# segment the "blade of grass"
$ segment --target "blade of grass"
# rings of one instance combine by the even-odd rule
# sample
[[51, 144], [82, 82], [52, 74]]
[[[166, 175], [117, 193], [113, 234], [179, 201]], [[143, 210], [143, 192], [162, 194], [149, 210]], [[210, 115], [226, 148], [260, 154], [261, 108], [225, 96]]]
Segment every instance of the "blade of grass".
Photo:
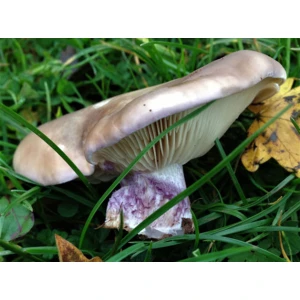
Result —
[[297, 131], [299, 135], [300, 133], [300, 128], [296, 121], [292, 116], [290, 119], [290, 120]]
[[145, 262], [150, 262], [152, 253], [152, 240], [150, 243], [147, 251], [146, 254], [144, 261]]
[[1, 172], [5, 173], [5, 175], [9, 177], [11, 176], [15, 178], [19, 179], [25, 182], [35, 185], [39, 185], [38, 183], [31, 180], [30, 179], [19, 174], [18, 174], [11, 169], [9, 168], [5, 168], [0, 166], [0, 167]]
[[181, 262], [205, 262], [216, 261], [221, 260], [227, 257], [229, 257], [233, 255], [240, 254], [246, 252], [250, 252], [248, 251], [254, 250], [254, 247], [249, 246], [247, 247], [232, 248], [224, 250], [223, 250], [216, 252], [209, 253], [200, 255], [195, 257], [188, 258], [180, 261]]
[[300, 232], [300, 228], [288, 226], [259, 226], [257, 227], [249, 230], [246, 232], [276, 232], [280, 231], [291, 232]]
[[13, 39], [13, 45], [14, 43], [16, 50], [17, 48], [17, 52], [19, 56], [20, 62], [22, 66], [23, 71], [25, 71], [27, 68], [26, 59], [22, 48], [20, 44], [17, 39]]
[[14, 253], [27, 258], [31, 260], [32, 261], [42, 262], [43, 260], [36, 256], [29, 253], [25, 250], [14, 244], [9, 242], [3, 241], [5, 240], [0, 239], [0, 246], [7, 250], [8, 250]]
[[[282, 214], [285, 208], [286, 202], [287, 201], [283, 202], [282, 203], [279, 207], [276, 214], [275, 218], [273, 220], [271, 225], [273, 226], [277, 226], [277, 225], [280, 220], [282, 216]], [[280, 197], [279, 200], [280, 202]]]
[[256, 242], [263, 239], [269, 235], [267, 232], [264, 232], [259, 234], [257, 235], [256, 235], [252, 238], [251, 239], [246, 241], [247, 243], [251, 243]]
[[139, 244], [135, 244], [122, 251], [111, 257], [107, 260], [105, 261], [108, 262], [118, 262], [122, 260], [128, 256], [144, 248], [145, 244], [143, 243], [137, 243]]
[[232, 208], [228, 205], [217, 205], [217, 206], [212, 208], [211, 211], [216, 212], [220, 212], [225, 215], [230, 215], [235, 217], [241, 220], [246, 220], [247, 218], [243, 213], [239, 212], [236, 208]]
[[54, 186], [50, 188], [54, 190], [55, 190], [62, 194], [67, 196], [71, 199], [75, 199], [74, 200], [89, 207], [93, 207], [94, 206], [94, 202], [88, 200], [84, 197], [80, 196], [78, 193], [74, 193], [69, 190], [65, 189], [55, 186]]
[[286, 212], [282, 214], [281, 220], [282, 222], [286, 220], [289, 217], [295, 212], [299, 210], [300, 208], [300, 202], [297, 202], [297, 203], [290, 207]]
[[263, 192], [267, 194], [269, 192], [265, 189], [260, 185], [256, 182], [252, 175], [253, 174], [247, 174], [250, 181], [254, 186]]
[[52, 106], [51, 105], [51, 99], [49, 89], [47, 82], [44, 83], [44, 84], [46, 96], [46, 102], [47, 106], [46, 104], [47, 110], [47, 121], [50, 121], [51, 119], [51, 110]]
[[[15, 188], [16, 187], [18, 189], [22, 190], [22, 186], [21, 185], [15, 176], [13, 175], [9, 172], [7, 172], [7, 169], [0, 166], [0, 170], [2, 174], [9, 178], [9, 179]], [[10, 191], [9, 187], [7, 190], [8, 191]], [[1, 160], [0, 158], [0, 162], [1, 164]]]
[[2, 141], [0, 141], [0, 146], [8, 147], [9, 148], [16, 149], [17, 147], [17, 146], [8, 142]]
[[40, 187], [36, 186], [25, 192], [20, 196], [9, 204], [4, 210], [2, 214], [5, 215], [16, 205], [38, 193], [39, 193], [40, 189]]
[[[22, 248], [23, 252], [33, 255], [37, 255], [52, 254], [57, 254], [57, 248], [53, 246], [42, 246], [38, 247], [26, 247]], [[0, 256], [12, 255], [16, 253], [15, 252], [10, 250], [6, 250], [4, 251], [0, 251]]]
[[186, 44], [173, 42], [161, 41], [151, 41], [144, 43], [140, 44], [141, 47], [144, 47], [148, 45], [160, 45], [171, 46], [182, 49], [186, 49], [195, 51], [196, 53], [200, 52], [199, 53], [207, 54], [208, 52], [209, 51], [202, 49], [204, 48], [199, 48], [192, 46]]
[[243, 42], [244, 41], [240, 38], [237, 39], [238, 43], [238, 49], [240, 50], [244, 50]]
[[[234, 185], [238, 193], [238, 194], [244, 205], [248, 205], [247, 200], [241, 187], [238, 180], [237, 179], [230, 163], [228, 163], [226, 167]], [[224, 159], [226, 158], [226, 154], [218, 138], [215, 142], [218, 149], [221, 155], [222, 159]]]
[[195, 238], [194, 249], [197, 249], [199, 244], [200, 239], [199, 235], [200, 237], [199, 226], [198, 221], [196, 217], [196, 216], [192, 210], [191, 209], [192, 219], [194, 224], [195, 232]]
[[[211, 181], [209, 181], [208, 184], [212, 186], [212, 187], [216, 192], [220, 201], [222, 202], [220, 203], [223, 203], [223, 199], [220, 192], [213, 182]], [[193, 168], [187, 167], [186, 168], [186, 169], [191, 171], [192, 172], [200, 178], [203, 175], [198, 171]], [[204, 193], [201, 193], [201, 198], [203, 198], [205, 200], [208, 198], [202, 194]]]
[[290, 67], [290, 57], [291, 59], [290, 55], [291, 41], [290, 37], [289, 39], [288, 37], [286, 40], [286, 50], [285, 63], [285, 67], [287, 75], [289, 75]]
[[209, 47], [208, 59], [208, 63], [212, 62], [214, 54], [214, 38], [210, 38]]
[[[238, 233], [250, 230], [259, 226], [264, 225], [270, 224], [271, 220], [269, 219], [263, 219], [265, 220], [256, 221], [249, 223], [243, 224], [226, 229], [221, 231], [217, 232], [218, 234], [224, 236], [224, 235], [228, 235], [236, 233]], [[209, 231], [209, 233], [211, 232], [215, 233], [215, 231]], [[208, 233], [207, 231], [206, 233]]]
[[198, 218], [198, 222], [199, 226], [200, 226], [215, 220], [223, 216], [222, 215], [222, 214], [214, 212], [212, 213], [211, 213], [202, 217], [199, 220]]

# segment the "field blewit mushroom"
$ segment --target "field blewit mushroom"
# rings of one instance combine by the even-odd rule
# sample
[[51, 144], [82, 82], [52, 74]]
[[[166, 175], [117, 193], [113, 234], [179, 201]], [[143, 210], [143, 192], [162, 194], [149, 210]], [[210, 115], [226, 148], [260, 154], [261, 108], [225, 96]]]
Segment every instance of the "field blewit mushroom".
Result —
[[[145, 154], [134, 167], [129, 175], [122, 181], [120, 189], [113, 193], [108, 203], [105, 227], [118, 228], [121, 209], [123, 211], [124, 229], [129, 231], [164, 204], [186, 188], [182, 166], [190, 160], [203, 155], [213, 147], [216, 138], [220, 138], [241, 113], [252, 101], [255, 97], [265, 97], [275, 93], [286, 77], [285, 71], [279, 63], [264, 54], [245, 50], [228, 55], [207, 65], [184, 77], [156, 86], [117, 96], [76, 112], [72, 113], [40, 126], [40, 130], [60, 146], [84, 174], [94, 181], [104, 181], [109, 180], [121, 173], [148, 143], [165, 129], [190, 112], [209, 102], [214, 101], [206, 110], [184, 124], [172, 130]], [[34, 134], [29, 134], [20, 144], [14, 156], [14, 167], [17, 172], [44, 185], [59, 184], [76, 178], [76, 174], [56, 152]], [[185, 199], [175, 206], [139, 233], [149, 238], [159, 239], [169, 235], [175, 235], [192, 232], [193, 228], [189, 199]]]

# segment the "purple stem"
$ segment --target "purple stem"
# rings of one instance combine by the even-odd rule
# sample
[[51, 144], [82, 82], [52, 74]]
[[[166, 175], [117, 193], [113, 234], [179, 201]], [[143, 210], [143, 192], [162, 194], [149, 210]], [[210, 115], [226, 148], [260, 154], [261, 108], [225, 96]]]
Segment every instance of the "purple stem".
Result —
[[[135, 172], [127, 176], [121, 183], [121, 188], [113, 193], [109, 201], [107, 209], [105, 225], [106, 228], [119, 228], [120, 224], [120, 211], [123, 210], [123, 223], [125, 230], [130, 231], [134, 228], [151, 214], [186, 188], [182, 165], [172, 165], [161, 170], [150, 173]], [[139, 233], [149, 238], [160, 239], [170, 236], [193, 232], [194, 228], [190, 208], [190, 202], [188, 197], [173, 207], [147, 227]]]

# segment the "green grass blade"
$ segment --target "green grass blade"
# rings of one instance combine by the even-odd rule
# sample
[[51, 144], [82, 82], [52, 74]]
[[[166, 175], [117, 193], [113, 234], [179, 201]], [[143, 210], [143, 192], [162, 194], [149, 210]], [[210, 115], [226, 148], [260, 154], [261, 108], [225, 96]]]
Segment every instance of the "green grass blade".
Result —
[[239, 212], [236, 208], [232, 208], [228, 205], [219, 205], [216, 207], [212, 208], [212, 211], [230, 215], [235, 217], [241, 220], [246, 220], [247, 218], [243, 213]]
[[1, 239], [0, 240], [0, 246], [7, 250], [8, 250], [14, 253], [24, 257], [32, 261], [42, 262], [43, 260], [36, 256], [29, 253], [25, 250], [14, 244], [10, 242], [7, 242]]
[[151, 261], [152, 251], [152, 240], [150, 243], [147, 251], [146, 254], [144, 261], [145, 262], [149, 262]]
[[50, 188], [62, 194], [67, 196], [71, 199], [73, 199], [79, 203], [86, 205], [86, 206], [91, 208], [94, 207], [94, 202], [87, 200], [86, 197], [81, 196], [77, 193], [72, 192], [69, 190], [65, 189], [55, 186], [54, 186]]
[[3, 215], [5, 215], [16, 205], [32, 197], [39, 192], [40, 192], [40, 187], [36, 186], [25, 192], [20, 196], [9, 204], [5, 209], [3, 213]]
[[249, 230], [246, 232], [276, 232], [280, 231], [293, 232], [300, 232], [300, 228], [288, 226], [259, 226], [257, 227]]
[[134, 244], [134, 245], [129, 247], [106, 260], [106, 262], [118, 262], [122, 260], [130, 255], [135, 253], [136, 252], [140, 250], [145, 247], [144, 243], [137, 243], [139, 244]]
[[292, 206], [284, 213], [283, 214], [281, 218], [282, 223], [283, 222], [286, 221], [288, 217], [290, 217], [293, 213], [298, 211], [300, 207], [300, 202], [295, 203], [293, 206]]
[[199, 220], [198, 218], [198, 222], [199, 226], [200, 226], [213, 221], [220, 218], [221, 216], [222, 218], [222, 214], [214, 212], [212, 213], [211, 213], [202, 217]]
[[51, 99], [49, 89], [47, 82], [44, 83], [44, 84], [46, 96], [46, 100], [47, 114], [47, 121], [49, 122], [51, 119], [51, 112], [52, 108], [51, 103]]
[[266, 219], [268, 220], [263, 219], [265, 220], [256, 221], [244, 224], [241, 224], [237, 226], [223, 230], [218, 232], [218, 234], [224, 236], [224, 235], [228, 235], [245, 231], [249, 231], [249, 230], [257, 228], [258, 226], [265, 225], [270, 223], [270, 220]]
[[290, 119], [290, 120], [297, 131], [299, 135], [300, 133], [300, 128], [296, 121], [292, 116]]
[[[34, 255], [55, 254], [54, 255], [58, 253], [57, 247], [51, 246], [42, 246], [38, 247], [25, 247], [21, 250], [27, 254]], [[3, 250], [5, 251], [0, 251], [0, 257], [3, 256], [11, 255], [16, 254], [14, 251], [8, 250]], [[40, 261], [38, 258], [37, 259], [37, 261]]]
[[199, 244], [200, 238], [200, 234], [198, 221], [196, 217], [196, 216], [192, 210], [191, 209], [192, 219], [194, 224], [195, 230], [195, 240], [194, 249], [197, 249]]
[[290, 63], [291, 57], [290, 53], [291, 43], [291, 38], [287, 38], [286, 41], [286, 49], [285, 66], [286, 72], [289, 77], [290, 67]]
[[143, 43], [139, 46], [144, 47], [150, 45], [161, 45], [170, 46], [182, 49], [187, 49], [192, 50], [198, 53], [200, 53], [207, 54], [208, 52], [207, 50], [200, 48], [199, 48], [185, 44], [172, 42], [162, 41], [148, 41], [150, 42]]
[[[237, 191], [239, 196], [245, 206], [247, 203], [247, 201], [243, 191], [239, 182], [236, 177], [231, 165], [230, 162], [229, 162], [226, 167], [234, 185]], [[221, 155], [222, 159], [224, 159], [226, 158], [226, 154], [218, 138], [216, 141], [216, 145]]]
[[233, 248], [232, 248], [215, 252], [204, 254], [194, 257], [188, 258], [180, 261], [183, 262], [208, 262], [221, 260], [227, 257], [229, 257], [233, 255], [242, 254], [240, 253], [248, 252], [255, 249], [253, 248], [255, 247], [245, 246], [247, 247]]

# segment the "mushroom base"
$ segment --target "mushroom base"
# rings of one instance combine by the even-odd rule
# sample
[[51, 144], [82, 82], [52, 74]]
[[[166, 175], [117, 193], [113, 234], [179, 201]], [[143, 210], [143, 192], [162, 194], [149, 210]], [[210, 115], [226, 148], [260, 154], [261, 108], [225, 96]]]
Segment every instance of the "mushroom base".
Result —
[[[152, 173], [146, 173], [136, 172], [123, 179], [120, 189], [113, 193], [109, 201], [107, 209], [105, 225], [106, 228], [119, 228], [120, 224], [120, 212], [123, 211], [123, 225], [125, 230], [130, 231], [134, 228], [150, 215], [167, 202], [185, 189], [186, 187], [182, 166], [176, 164]], [[185, 198], [178, 204], [173, 207], [147, 227], [138, 233], [148, 238], [161, 239], [168, 236], [180, 235], [186, 233], [190, 233], [194, 231], [194, 225], [193, 225], [189, 199]]]

